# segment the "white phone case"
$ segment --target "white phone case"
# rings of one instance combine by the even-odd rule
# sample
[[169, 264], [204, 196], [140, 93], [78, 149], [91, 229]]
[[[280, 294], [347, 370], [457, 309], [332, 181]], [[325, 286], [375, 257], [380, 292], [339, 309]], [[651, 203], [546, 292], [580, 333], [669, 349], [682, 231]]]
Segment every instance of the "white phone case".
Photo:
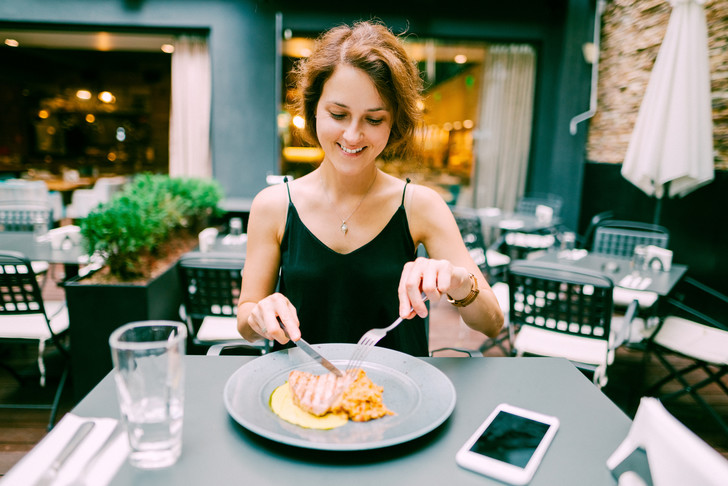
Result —
[[[531, 480], [542, 460], [544, 455], [555, 435], [559, 425], [558, 418], [504, 403], [497, 406], [494, 410], [460, 449], [456, 455], [456, 461], [461, 467], [516, 485], [525, 485]], [[471, 450], [478, 440], [493, 422], [501, 411], [509, 414], [547, 425], [547, 427], [537, 446], [528, 460], [524, 467], [514, 465], [492, 457]]]

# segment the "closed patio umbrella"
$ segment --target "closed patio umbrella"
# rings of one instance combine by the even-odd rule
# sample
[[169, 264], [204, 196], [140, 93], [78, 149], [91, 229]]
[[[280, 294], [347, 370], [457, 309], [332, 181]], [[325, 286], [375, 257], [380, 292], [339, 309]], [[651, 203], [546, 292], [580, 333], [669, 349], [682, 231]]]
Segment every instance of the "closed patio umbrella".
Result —
[[657, 203], [654, 217], [655, 223], [659, 222], [662, 199], [666, 194], [670, 197], [681, 197], [712, 181], [714, 176], [713, 151], [713, 132], [706, 18], [703, 7], [704, 0], [670, 0], [672, 10], [666, 33], [656, 59], [630, 141], [621, 172], [624, 177], [648, 195], [657, 197]]

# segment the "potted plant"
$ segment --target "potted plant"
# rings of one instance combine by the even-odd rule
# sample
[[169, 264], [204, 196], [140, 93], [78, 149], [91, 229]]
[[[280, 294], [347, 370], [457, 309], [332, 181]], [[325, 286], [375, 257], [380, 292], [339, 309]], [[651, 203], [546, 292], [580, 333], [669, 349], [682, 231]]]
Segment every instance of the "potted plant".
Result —
[[108, 338], [112, 331], [125, 323], [141, 320], [178, 320], [181, 297], [175, 264], [180, 256], [196, 246], [198, 233], [218, 212], [217, 205], [223, 194], [221, 186], [215, 181], [207, 179], [175, 178], [164, 175], [143, 174], [138, 176], [110, 201], [91, 213], [79, 223], [88, 256], [103, 259], [104, 265], [95, 272], [68, 280], [64, 285], [71, 324], [72, 362], [75, 396], [81, 399], [111, 368]]

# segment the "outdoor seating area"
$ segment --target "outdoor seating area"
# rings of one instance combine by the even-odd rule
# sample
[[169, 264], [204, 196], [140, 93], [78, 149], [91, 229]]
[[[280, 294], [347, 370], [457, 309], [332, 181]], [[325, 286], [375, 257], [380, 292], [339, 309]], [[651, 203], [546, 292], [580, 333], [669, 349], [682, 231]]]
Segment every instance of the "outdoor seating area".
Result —
[[728, 187], [728, 0], [584, 0], [501, 2], [378, 2], [362, 4], [195, 0], [186, 2], [110, 0], [90, 10], [86, 0], [0, 2], [0, 448], [0, 486], [129, 486], [143, 484], [379, 484], [681, 486], [728, 485], [728, 232], [722, 212]]

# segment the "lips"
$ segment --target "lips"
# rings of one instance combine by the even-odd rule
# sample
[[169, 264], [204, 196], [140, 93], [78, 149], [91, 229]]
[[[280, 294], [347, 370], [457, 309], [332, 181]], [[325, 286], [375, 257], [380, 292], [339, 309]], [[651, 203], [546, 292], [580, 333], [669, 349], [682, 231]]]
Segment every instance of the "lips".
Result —
[[361, 147], [356, 149], [350, 149], [343, 146], [339, 144], [339, 145], [342, 150], [343, 151], [348, 154], [355, 154], [359, 153], [364, 150], [365, 147]]

